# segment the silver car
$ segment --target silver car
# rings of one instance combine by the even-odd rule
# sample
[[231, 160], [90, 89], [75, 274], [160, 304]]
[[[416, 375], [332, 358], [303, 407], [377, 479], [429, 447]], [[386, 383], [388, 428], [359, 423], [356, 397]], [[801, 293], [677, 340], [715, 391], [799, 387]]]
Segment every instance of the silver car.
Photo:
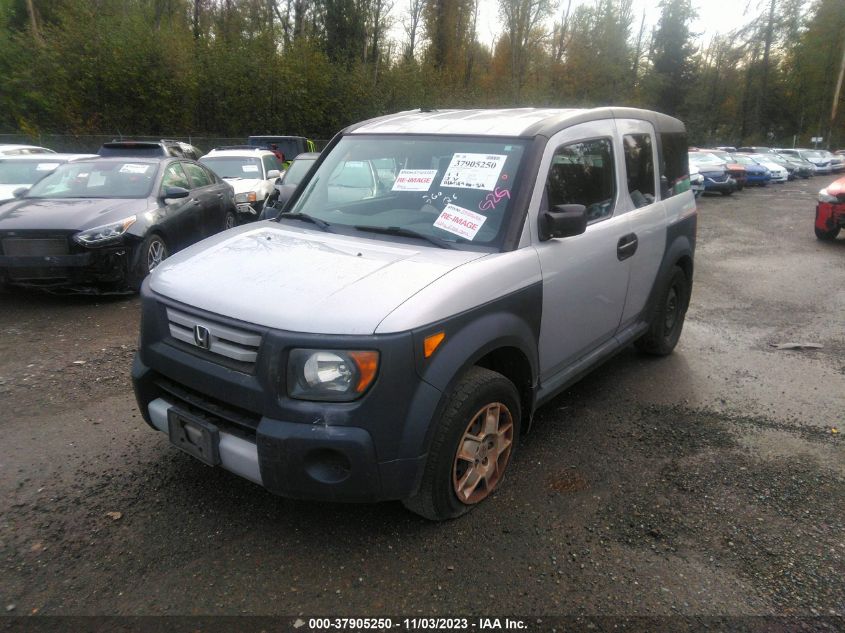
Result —
[[692, 287], [697, 211], [690, 185], [685, 126], [674, 118], [641, 109], [602, 108], [591, 110], [542, 109], [410, 111], [367, 121], [343, 130], [324, 151], [278, 217], [217, 235], [162, 262], [142, 289], [143, 319], [132, 379], [141, 411], [151, 428], [168, 434], [172, 444], [203, 462], [229, 470], [285, 497], [346, 501], [402, 500], [410, 510], [434, 520], [457, 518], [497, 491], [536, 409], [630, 343], [651, 355], [671, 354], [680, 337]]

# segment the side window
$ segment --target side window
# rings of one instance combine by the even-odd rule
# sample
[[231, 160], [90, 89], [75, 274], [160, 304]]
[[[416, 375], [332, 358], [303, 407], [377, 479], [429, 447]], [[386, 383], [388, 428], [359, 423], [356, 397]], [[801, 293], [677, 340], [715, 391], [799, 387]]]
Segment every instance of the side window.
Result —
[[181, 187], [187, 189], [191, 189], [191, 186], [185, 173], [180, 163], [175, 162], [167, 166], [162, 181], [161, 188], [163, 193], [168, 187]]
[[213, 181], [201, 166], [193, 163], [184, 163], [184, 167], [191, 179], [194, 185], [194, 188], [204, 187], [210, 185]]
[[660, 164], [660, 175], [661, 197], [665, 199], [681, 193], [690, 189], [689, 171], [688, 166], [687, 139], [685, 133], [661, 133], [661, 144], [662, 152]]
[[630, 134], [623, 136], [623, 144], [624, 150], [628, 191], [632, 201], [637, 209], [651, 204], [655, 201], [655, 179], [652, 141], [650, 134]]
[[580, 204], [586, 206], [588, 222], [598, 221], [612, 215], [615, 196], [615, 176], [612, 144], [609, 139], [596, 139], [559, 146], [555, 151], [546, 184], [549, 208], [564, 204]]
[[272, 170], [281, 170], [281, 166], [279, 165], [278, 161], [275, 156], [269, 155], [264, 155], [262, 158], [264, 169], [265, 177], [268, 172]]

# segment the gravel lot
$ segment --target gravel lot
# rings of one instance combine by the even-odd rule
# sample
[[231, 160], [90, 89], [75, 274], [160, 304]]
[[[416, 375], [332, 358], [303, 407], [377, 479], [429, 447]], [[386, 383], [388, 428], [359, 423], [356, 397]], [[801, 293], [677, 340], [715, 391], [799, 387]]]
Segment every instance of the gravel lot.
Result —
[[[0, 296], [0, 604], [6, 614], [101, 614], [422, 615], [845, 615], [845, 264], [845, 241], [818, 243], [812, 229], [815, 193], [834, 178], [818, 178], [701, 200], [695, 286], [685, 330], [674, 356], [653, 360], [628, 349], [540, 411], [501, 491], [476, 511], [449, 524], [431, 524], [406, 512], [400, 504], [332, 505], [284, 500], [221, 470], [211, 469], [170, 447], [165, 436], [149, 429], [136, 411], [128, 376], [138, 330], [138, 300], [54, 297], [14, 291]], [[819, 343], [822, 349], [778, 350], [771, 345], [788, 342]]]

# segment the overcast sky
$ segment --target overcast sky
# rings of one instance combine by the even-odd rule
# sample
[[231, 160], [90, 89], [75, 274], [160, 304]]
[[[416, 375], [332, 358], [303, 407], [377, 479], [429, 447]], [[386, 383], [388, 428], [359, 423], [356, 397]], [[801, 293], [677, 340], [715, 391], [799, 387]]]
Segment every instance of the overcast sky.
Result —
[[[765, 0], [692, 0], [693, 7], [698, 11], [698, 18], [693, 25], [693, 31], [700, 34], [698, 39], [705, 45], [714, 35], [730, 31], [746, 23], [755, 16], [758, 3], [765, 3]], [[498, 8], [498, 0], [479, 0], [478, 39], [490, 46], [502, 31]], [[660, 11], [657, 2], [649, 2], [645, 0], [633, 0], [633, 9], [636, 16], [634, 30], [638, 29], [643, 10], [645, 11], [647, 27], [656, 24]], [[405, 37], [400, 21], [407, 13], [408, 0], [395, 0], [393, 15], [397, 21], [393, 31], [393, 37], [401, 42]], [[559, 21], [567, 0], [559, 0], [559, 6], [553, 19]], [[596, 0], [573, 0], [572, 11], [580, 4], [592, 5]]]

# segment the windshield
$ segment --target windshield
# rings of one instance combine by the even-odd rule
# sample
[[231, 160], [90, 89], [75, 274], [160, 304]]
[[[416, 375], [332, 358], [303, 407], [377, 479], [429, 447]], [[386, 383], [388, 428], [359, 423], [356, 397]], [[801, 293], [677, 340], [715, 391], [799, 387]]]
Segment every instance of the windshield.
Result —
[[36, 182], [59, 166], [64, 161], [60, 161], [53, 159], [46, 158], [42, 160], [6, 160], [0, 161], [0, 184], [5, 185], [30, 185]]
[[295, 185], [299, 184], [307, 172], [313, 165], [316, 159], [297, 159], [292, 162], [284, 176], [283, 183], [287, 185]]
[[754, 165], [758, 163], [747, 156], [736, 154], [735, 155], [731, 155], [730, 160], [736, 163], [743, 165]]
[[725, 165], [723, 160], [713, 154], [701, 152], [689, 152], [689, 160], [694, 161], [700, 164], [711, 164], [721, 166]]
[[200, 159], [201, 163], [207, 166], [219, 176], [223, 178], [254, 179], [263, 179], [261, 164], [260, 159], [251, 157], [209, 157]]
[[61, 166], [33, 186], [26, 195], [27, 198], [143, 198], [149, 195], [157, 172], [158, 164], [126, 161], [111, 161], [104, 161], [69, 163]]
[[813, 158], [820, 159], [824, 157], [820, 151], [812, 150], [805, 150], [800, 154], [806, 158]]
[[336, 227], [396, 229], [445, 242], [492, 246], [499, 243], [511, 211], [513, 190], [519, 183], [519, 166], [525, 150], [525, 141], [497, 138], [486, 139], [445, 136], [377, 136], [349, 135], [342, 138], [322, 163], [291, 210], [318, 218]]

